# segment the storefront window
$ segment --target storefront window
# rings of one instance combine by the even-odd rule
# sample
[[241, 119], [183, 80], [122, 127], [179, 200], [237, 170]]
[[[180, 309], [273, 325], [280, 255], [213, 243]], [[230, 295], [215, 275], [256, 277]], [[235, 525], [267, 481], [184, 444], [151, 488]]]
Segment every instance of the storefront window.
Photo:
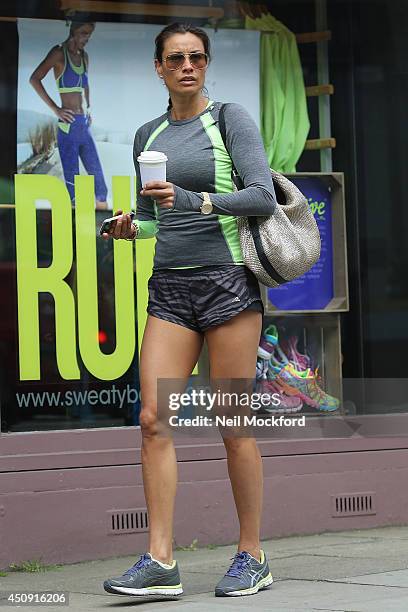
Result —
[[[154, 240], [112, 245], [98, 237], [99, 224], [116, 209], [135, 210], [133, 139], [138, 127], [167, 111], [168, 93], [153, 69], [154, 38], [164, 25], [175, 20], [170, 2], [146, 4], [142, 15], [134, 2], [113, 13], [63, 13], [58, 3], [31, 2], [16, 8], [5, 2], [0, 28], [5, 47], [0, 77], [4, 93], [2, 159], [0, 170], [0, 267], [2, 279], [0, 338], [0, 399], [2, 432], [29, 431], [137, 425], [140, 406], [139, 353], [146, 317], [147, 283], [152, 267]], [[317, 3], [307, 0], [293, 4], [283, 0], [261, 4], [238, 2], [189, 2], [178, 19], [207, 29], [214, 55], [205, 80], [209, 100], [242, 103], [259, 127], [270, 166], [289, 177], [307, 197], [322, 236], [322, 254], [318, 263], [299, 280], [262, 292], [266, 311], [263, 332], [277, 340], [267, 356], [270, 382], [296, 386], [311, 396], [297, 412], [329, 416], [406, 412], [404, 394], [408, 283], [405, 271], [408, 258], [406, 235], [408, 216], [404, 206], [407, 128], [405, 114], [407, 94], [406, 73], [405, 2], [345, 2]], [[86, 55], [71, 56], [64, 43], [70, 35], [81, 36]], [[81, 119], [72, 127], [62, 111], [64, 101]], [[61, 58], [43, 63], [50, 51], [60, 44]]]

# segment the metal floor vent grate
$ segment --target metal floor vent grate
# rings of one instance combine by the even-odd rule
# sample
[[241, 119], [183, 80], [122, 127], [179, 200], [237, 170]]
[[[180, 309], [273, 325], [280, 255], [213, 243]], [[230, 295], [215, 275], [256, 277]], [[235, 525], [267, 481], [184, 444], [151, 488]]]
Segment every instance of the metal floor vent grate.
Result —
[[148, 516], [147, 509], [143, 508], [144, 509], [137, 509], [115, 510], [107, 512], [108, 518], [108, 533], [110, 534], [117, 535], [125, 533], [142, 532], [148, 531]]
[[331, 496], [332, 500], [332, 516], [337, 517], [361, 515], [371, 515], [376, 514], [375, 499], [375, 492], [368, 492], [366, 493], [343, 494], [341, 495]]

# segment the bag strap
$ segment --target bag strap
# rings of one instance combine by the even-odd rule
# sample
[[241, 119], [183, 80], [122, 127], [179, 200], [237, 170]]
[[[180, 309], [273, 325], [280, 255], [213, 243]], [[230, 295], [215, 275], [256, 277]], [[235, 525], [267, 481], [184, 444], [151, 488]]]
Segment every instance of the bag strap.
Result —
[[[255, 216], [247, 217], [248, 224], [259, 260], [261, 264], [271, 278], [273, 278], [278, 285], [287, 282], [276, 270], [268, 259], [264, 250], [260, 233], [259, 225]], [[227, 147], [226, 140], [226, 129], [224, 111], [227, 104], [222, 104], [219, 111], [218, 128], [224, 143], [225, 148], [231, 158], [232, 168], [232, 178], [238, 190], [243, 189], [244, 187], [242, 180], [237, 172], [230, 154]]]
[[231, 159], [232, 167], [232, 171], [236, 174], [236, 170], [232, 159], [226, 143], [226, 135], [225, 112], [225, 107], [229, 105], [225, 103], [224, 102], [221, 106], [219, 111], [218, 126], [226, 151], [227, 151]]
[[226, 149], [228, 150], [226, 144], [226, 135], [225, 114], [225, 108], [227, 104], [222, 103], [219, 111], [218, 126], [222, 139]]

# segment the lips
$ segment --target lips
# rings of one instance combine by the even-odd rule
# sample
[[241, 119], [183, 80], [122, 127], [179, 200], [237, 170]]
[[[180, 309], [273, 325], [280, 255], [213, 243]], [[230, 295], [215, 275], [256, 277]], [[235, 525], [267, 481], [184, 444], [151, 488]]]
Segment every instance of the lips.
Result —
[[186, 77], [182, 79], [181, 78], [180, 82], [194, 82], [197, 80], [194, 78], [190, 77]]

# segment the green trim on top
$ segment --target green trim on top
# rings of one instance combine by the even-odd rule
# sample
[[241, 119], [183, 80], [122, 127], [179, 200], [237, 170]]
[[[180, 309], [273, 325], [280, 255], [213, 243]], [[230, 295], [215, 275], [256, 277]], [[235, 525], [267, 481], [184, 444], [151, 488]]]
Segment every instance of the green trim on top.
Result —
[[82, 86], [78, 86], [76, 87], [58, 87], [58, 91], [61, 93], [82, 93], [84, 89]]
[[66, 68], [66, 62], [67, 60], [64, 45], [61, 45], [63, 53], [64, 59], [64, 67], [60, 75], [55, 79], [57, 84], [58, 90], [59, 88], [59, 82], [61, 78], [65, 72]]
[[[169, 123], [166, 119], [163, 123], [158, 126], [152, 133], [145, 144], [144, 151], [148, 150], [148, 149], [152, 143], [162, 131], [168, 127]], [[154, 214], [156, 219], [157, 220], [153, 222], [156, 223], [156, 226], [155, 235], [158, 231], [159, 220], [158, 216], [157, 205], [155, 201], [154, 202], [153, 206], [154, 208]]]
[[158, 224], [157, 220], [138, 220], [136, 221], [138, 228], [138, 234], [137, 239], [146, 239], [154, 237], [157, 234], [158, 228], [157, 226]]
[[[82, 76], [86, 71], [85, 63], [83, 57], [81, 57], [81, 66], [75, 66], [69, 56], [69, 54], [64, 44], [62, 46], [64, 58], [64, 67], [62, 73], [55, 79], [56, 83], [59, 93], [83, 93], [84, 89], [82, 85], [82, 80]], [[74, 72], [80, 76], [80, 82], [81, 84], [73, 87], [63, 87], [63, 77], [65, 73], [67, 65], [67, 59]]]
[[147, 151], [152, 143], [157, 137], [161, 132], [169, 126], [169, 123], [167, 119], [164, 122], [158, 126], [152, 133], [146, 143], [145, 148], [144, 146], [144, 151]]
[[[213, 148], [215, 163], [215, 193], [230, 193], [234, 191], [231, 174], [232, 170], [232, 163], [229, 155], [225, 147], [220, 133], [211, 114], [206, 112], [201, 118], [203, 126], [212, 144]], [[218, 220], [223, 234], [231, 254], [232, 259], [234, 263], [243, 263], [243, 258], [239, 240], [239, 236], [236, 217], [231, 215], [218, 215]]]

